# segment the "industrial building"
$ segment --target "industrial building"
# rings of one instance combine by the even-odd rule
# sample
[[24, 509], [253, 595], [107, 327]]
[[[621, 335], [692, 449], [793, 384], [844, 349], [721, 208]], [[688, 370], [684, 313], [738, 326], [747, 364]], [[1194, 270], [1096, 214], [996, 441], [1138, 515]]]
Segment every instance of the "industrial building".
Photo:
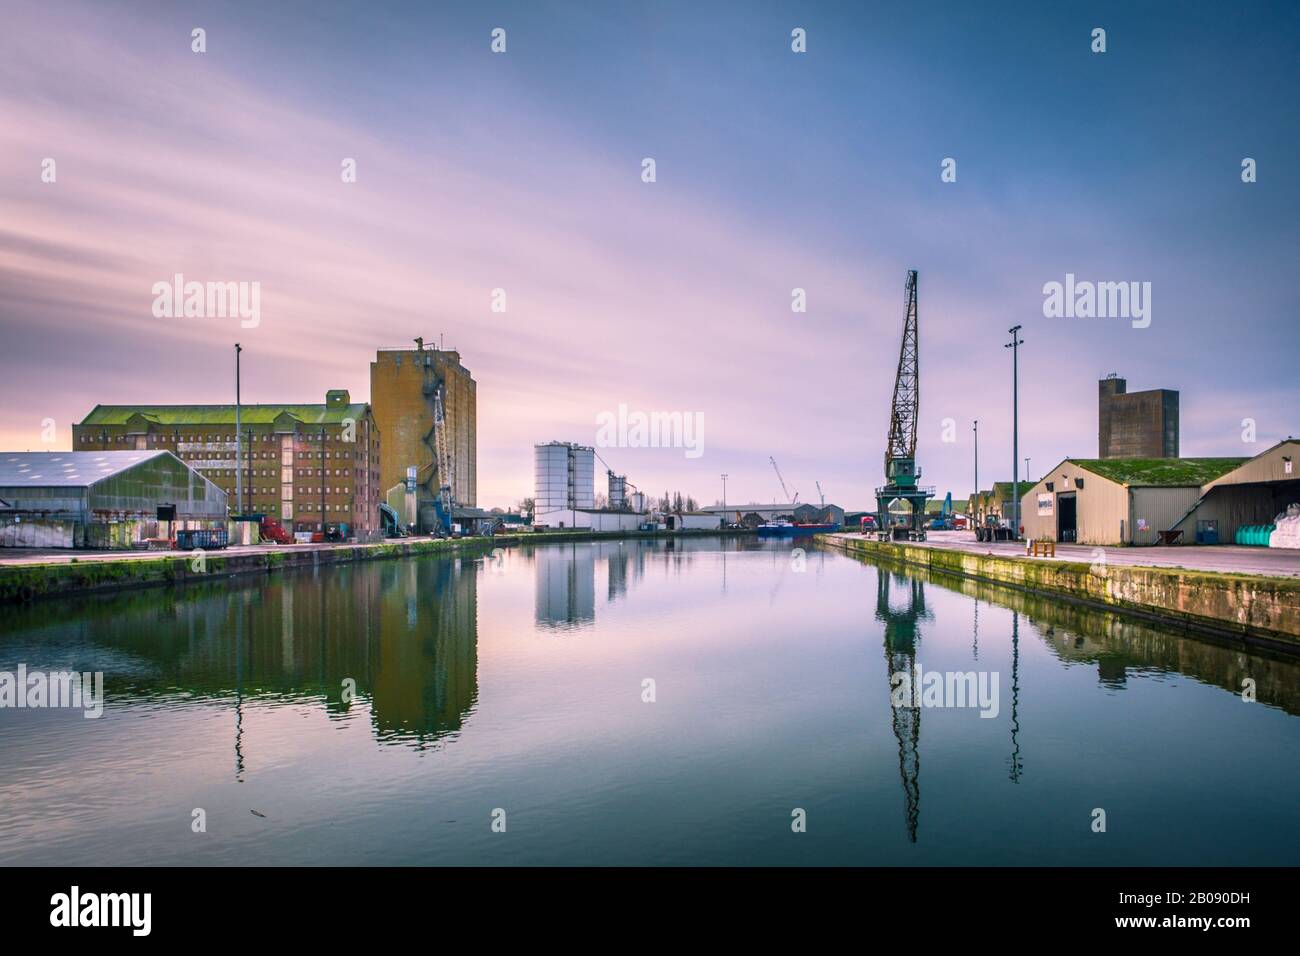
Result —
[[1095, 545], [1149, 545], [1172, 540], [1168, 533], [1189, 518], [1204, 494], [1205, 489], [1246, 462], [1244, 458], [1156, 458], [1066, 459], [1054, 468], [1022, 496], [1021, 512], [1025, 538]]
[[1179, 534], [1179, 543], [1233, 543], [1239, 529], [1245, 526], [1265, 526], [1270, 524], [1292, 504], [1300, 503], [1300, 470], [1295, 465], [1300, 456], [1300, 440], [1288, 438], [1235, 468], [1204, 484], [1196, 501], [1180, 519], [1170, 527]]
[[748, 524], [751, 514], [757, 523], [779, 519], [792, 520], [796, 509], [801, 507], [801, 503], [757, 503], [751, 502], [738, 505], [712, 505], [700, 507], [697, 512], [716, 515], [725, 522]]
[[1098, 458], [1177, 458], [1179, 454], [1179, 391], [1159, 389], [1130, 393], [1126, 391], [1126, 380], [1112, 373], [1098, 383], [1099, 403], [1098, 407], [1099, 437]]
[[[266, 514], [301, 532], [329, 530], [365, 541], [378, 535], [380, 492], [380, 433], [369, 405], [352, 402], [348, 390], [329, 390], [323, 404], [256, 404], [239, 406], [239, 430], [236, 434], [236, 405], [97, 405], [73, 430], [73, 451], [110, 450], [169, 450], [228, 494], [231, 507], [246, 514]], [[242, 485], [242, 503], [236, 485]]]
[[640, 515], [629, 511], [596, 510], [594, 485], [595, 471], [595, 453], [593, 447], [553, 441], [534, 446], [535, 465], [534, 526], [561, 529], [587, 529], [598, 531], [635, 530], [641, 522]]
[[595, 451], [592, 447], [570, 443], [553, 441], [534, 446], [535, 465], [534, 526], [540, 528], [569, 529], [589, 529], [595, 531], [637, 530], [644, 522], [645, 496], [641, 492], [627, 493], [628, 484], [626, 476], [607, 471], [609, 507], [597, 509], [595, 494]]
[[0, 547], [138, 549], [148, 538], [169, 538], [178, 530], [192, 528], [224, 528], [228, 510], [227, 493], [167, 450], [106, 450], [28, 453], [0, 453]]
[[[966, 506], [966, 511], [974, 525], [983, 525], [989, 517], [1010, 522], [1012, 514], [1015, 494], [1015, 483], [1008, 481], [993, 482], [992, 487], [969, 496]], [[1027, 481], [1018, 483], [1022, 492], [1031, 484]]]
[[[477, 507], [476, 438], [476, 384], [469, 371], [461, 364], [459, 352], [426, 345], [417, 337], [414, 348], [378, 350], [370, 367], [371, 399], [375, 421], [383, 439], [380, 449], [379, 481], [384, 493], [407, 480], [409, 469], [414, 468], [419, 531], [426, 532], [439, 526], [434, 503], [444, 482], [450, 487], [453, 506], [468, 508]], [[450, 476], [438, 475], [435, 420], [438, 401], [442, 403]]]

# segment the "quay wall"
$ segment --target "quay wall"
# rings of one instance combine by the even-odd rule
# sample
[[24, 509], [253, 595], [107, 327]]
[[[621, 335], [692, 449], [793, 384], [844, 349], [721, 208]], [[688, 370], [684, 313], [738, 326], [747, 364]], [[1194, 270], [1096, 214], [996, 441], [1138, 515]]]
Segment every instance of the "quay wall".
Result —
[[554, 542], [655, 538], [670, 539], [742, 534], [736, 531], [598, 532], [576, 531], [529, 533], [455, 539], [391, 539], [381, 543], [361, 544], [267, 546], [254, 551], [204, 551], [201, 558], [190, 552], [165, 552], [156, 557], [98, 557], [87, 560], [62, 560], [56, 562], [0, 565], [0, 604], [132, 588], [199, 581], [239, 575], [260, 574], [354, 562], [414, 557], [428, 554], [481, 555], [498, 548], [538, 546]]
[[1030, 558], [987, 555], [958, 550], [835, 535], [818, 535], [816, 540], [848, 554], [1001, 585], [1051, 597], [1116, 611], [1198, 633], [1300, 653], [1300, 579], [1196, 571], [1174, 568], [1090, 564]]

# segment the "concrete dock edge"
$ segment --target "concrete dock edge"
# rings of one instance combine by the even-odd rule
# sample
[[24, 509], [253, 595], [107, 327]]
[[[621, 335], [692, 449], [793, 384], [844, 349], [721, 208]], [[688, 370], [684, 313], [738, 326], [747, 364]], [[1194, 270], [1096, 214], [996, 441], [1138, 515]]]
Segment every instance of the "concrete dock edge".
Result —
[[902, 544], [844, 535], [817, 535], [817, 542], [860, 558], [875, 559], [1017, 589], [1121, 613], [1198, 634], [1300, 654], [1300, 580], [1256, 575], [1242, 575], [1169, 568], [1122, 565], [1095, 566], [1083, 563], [991, 555], [915, 544]]
[[533, 547], [557, 542], [617, 540], [648, 538], [710, 537], [732, 532], [709, 531], [661, 532], [554, 532], [454, 539], [394, 539], [380, 543], [301, 547], [287, 546], [244, 553], [205, 552], [200, 568], [191, 553], [165, 552], [156, 557], [111, 559], [105, 558], [89, 561], [0, 565], [0, 604], [39, 600], [187, 582], [208, 582], [224, 578], [375, 560], [389, 560], [435, 554], [479, 556], [498, 548]]

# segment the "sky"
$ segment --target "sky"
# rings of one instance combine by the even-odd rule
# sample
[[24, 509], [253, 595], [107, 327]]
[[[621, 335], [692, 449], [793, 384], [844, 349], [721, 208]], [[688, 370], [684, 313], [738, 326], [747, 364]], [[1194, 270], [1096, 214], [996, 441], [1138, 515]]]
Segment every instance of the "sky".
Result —
[[[478, 504], [508, 506], [531, 494], [535, 442], [595, 442], [601, 413], [680, 411], [699, 423], [699, 448], [598, 447], [602, 457], [644, 491], [687, 493], [730, 503], [781, 499], [770, 456], [800, 499], [866, 508], [880, 483], [909, 268], [919, 270], [920, 390], [918, 457], [925, 482], [964, 498], [974, 485], [971, 421], [979, 419], [980, 485], [1012, 477], [1010, 326], [1021, 324], [1019, 468], [1036, 478], [1064, 458], [1097, 455], [1097, 380], [1115, 371], [1134, 389], [1179, 389], [1183, 455], [1251, 455], [1300, 430], [1295, 276], [1300, 258], [1300, 187], [1289, 165], [1300, 150], [1300, 4], [1114, 3], [82, 3], [8, 1], [0, 44], [0, 449], [70, 448], [71, 426], [98, 404], [232, 402], [234, 342], [241, 342], [244, 402], [319, 402], [330, 387], [367, 399], [373, 351], [423, 338], [458, 349], [478, 384]], [[1044, 316], [1044, 285], [1069, 275], [1096, 282], [1150, 282], [1152, 321]], [[260, 283], [259, 324], [243, 329], [238, 317], [155, 317], [153, 287], [179, 273], [193, 281]], [[1257, 181], [1242, 182], [1242, 159], [1255, 159]], [[792, 289], [806, 290], [806, 312], [792, 311]], [[791, 50], [793, 29], [806, 31], [806, 53]], [[493, 29], [505, 29], [506, 52], [492, 52]], [[1095, 27], [1106, 30], [1106, 52], [1092, 52]], [[943, 160], [956, 160], [956, 181], [942, 181]], [[194, 28], [205, 30], [206, 52], [192, 51]], [[1255, 420], [1256, 443], [1243, 441], [1244, 418]], [[655, 181], [643, 182], [643, 159], [655, 160]]]

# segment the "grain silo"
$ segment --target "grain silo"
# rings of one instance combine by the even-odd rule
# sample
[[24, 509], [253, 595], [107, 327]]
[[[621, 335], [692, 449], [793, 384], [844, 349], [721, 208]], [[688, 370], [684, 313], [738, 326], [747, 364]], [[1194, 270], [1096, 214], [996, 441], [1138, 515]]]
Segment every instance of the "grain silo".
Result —
[[625, 475], [616, 475], [611, 470], [608, 474], [608, 507], [612, 510], [623, 510], [628, 506], [626, 491], [627, 481]]
[[588, 510], [594, 508], [594, 451], [591, 447], [559, 442], [552, 442], [535, 446], [535, 513], [540, 514], [564, 510]]

